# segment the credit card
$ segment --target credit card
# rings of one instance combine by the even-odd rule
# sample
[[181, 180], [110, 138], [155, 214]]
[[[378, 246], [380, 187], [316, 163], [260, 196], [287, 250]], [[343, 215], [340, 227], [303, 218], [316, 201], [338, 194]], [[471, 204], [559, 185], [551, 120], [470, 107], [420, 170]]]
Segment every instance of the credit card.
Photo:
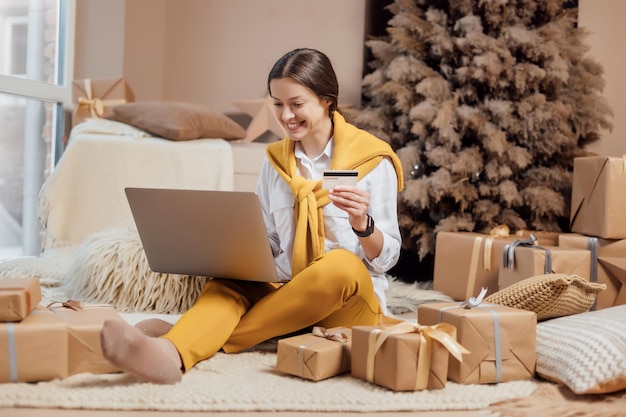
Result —
[[322, 187], [327, 189], [331, 189], [338, 185], [345, 185], [356, 186], [358, 179], [358, 171], [354, 170], [329, 170], [323, 172]]

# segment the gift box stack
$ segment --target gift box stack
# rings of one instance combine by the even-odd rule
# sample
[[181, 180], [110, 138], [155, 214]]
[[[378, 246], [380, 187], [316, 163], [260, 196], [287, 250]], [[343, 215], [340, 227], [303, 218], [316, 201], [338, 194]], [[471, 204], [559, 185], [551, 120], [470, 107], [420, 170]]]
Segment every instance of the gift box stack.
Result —
[[626, 303], [626, 215], [623, 209], [626, 205], [626, 156], [620, 158], [595, 156], [575, 158], [572, 191], [570, 222], [571, 233], [528, 231], [512, 233], [502, 226], [496, 228], [488, 234], [461, 232], [438, 232], [436, 241], [433, 288], [459, 301], [466, 300], [482, 288], [487, 288], [487, 295], [530, 277], [552, 273], [575, 275], [592, 282], [606, 284], [607, 289], [599, 293], [593, 309], [602, 309]]
[[435, 326], [422, 326], [406, 322], [401, 322], [394, 325], [368, 326], [355, 326], [351, 329], [341, 328], [326, 329], [314, 326], [312, 333], [303, 334], [282, 339], [278, 342], [276, 369], [284, 373], [315, 381], [321, 380], [347, 373], [352, 376], [395, 391], [414, 391], [426, 389], [440, 389], [445, 387], [448, 373], [449, 354], [454, 355], [459, 361], [463, 360], [463, 354], [469, 353], [456, 340], [456, 329], [448, 324], [439, 324]]
[[117, 78], [87, 79], [74, 80], [72, 84], [72, 97], [74, 104], [74, 109], [72, 115], [72, 128], [86, 118], [107, 118], [112, 115], [112, 109], [114, 106], [134, 101], [134, 93], [127, 83], [124, 78], [119, 77]]
[[106, 373], [119, 371], [103, 358], [99, 338], [100, 330], [104, 321], [108, 319], [122, 319], [113, 308], [105, 306], [86, 306], [78, 302], [55, 303], [47, 308], [40, 306], [41, 298], [41, 290], [38, 278], [8, 279], [0, 280], [0, 382], [32, 382], [50, 380], [84, 372], [97, 373]]

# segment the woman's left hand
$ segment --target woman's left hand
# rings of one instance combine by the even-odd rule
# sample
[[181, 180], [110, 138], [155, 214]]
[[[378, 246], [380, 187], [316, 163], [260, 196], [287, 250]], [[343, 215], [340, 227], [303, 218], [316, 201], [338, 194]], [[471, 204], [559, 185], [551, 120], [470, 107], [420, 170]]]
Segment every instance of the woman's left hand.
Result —
[[370, 194], [366, 191], [355, 186], [339, 185], [329, 191], [329, 198], [335, 206], [347, 212], [349, 216], [349, 222], [352, 227], [357, 230], [365, 230], [367, 227], [367, 212], [370, 201]]

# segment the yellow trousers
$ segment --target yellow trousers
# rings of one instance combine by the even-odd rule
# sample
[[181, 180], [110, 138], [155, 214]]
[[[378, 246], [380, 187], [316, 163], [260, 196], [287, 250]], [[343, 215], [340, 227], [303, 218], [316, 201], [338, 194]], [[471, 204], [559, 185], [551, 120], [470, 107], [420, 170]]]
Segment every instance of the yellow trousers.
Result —
[[271, 338], [291, 333], [316, 325], [328, 328], [339, 326], [351, 327], [355, 325], [377, 325], [381, 323], [383, 313], [374, 292], [371, 276], [361, 260], [351, 252], [341, 249], [331, 251], [319, 257], [289, 282], [279, 287], [275, 284], [219, 279], [213, 279], [208, 282], [194, 305], [185, 313], [164, 337], [173, 343], [181, 356], [184, 370], [188, 370], [198, 362], [212, 356], [221, 349], [228, 353], [242, 351]]

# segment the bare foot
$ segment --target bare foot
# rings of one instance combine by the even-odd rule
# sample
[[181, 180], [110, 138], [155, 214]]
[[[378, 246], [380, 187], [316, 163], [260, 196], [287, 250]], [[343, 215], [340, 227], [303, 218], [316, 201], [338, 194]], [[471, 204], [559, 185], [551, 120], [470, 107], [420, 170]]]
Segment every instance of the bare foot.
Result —
[[164, 320], [156, 318], [151, 318], [140, 321], [134, 326], [139, 329], [148, 336], [154, 337], [158, 337], [163, 335], [167, 333], [174, 325]]
[[181, 365], [182, 365], [180, 357], [175, 347], [169, 340], [147, 336], [139, 329], [121, 320], [106, 320], [101, 331], [101, 345], [104, 357], [114, 365], [125, 371], [150, 382], [172, 384], [180, 381], [182, 377]]

